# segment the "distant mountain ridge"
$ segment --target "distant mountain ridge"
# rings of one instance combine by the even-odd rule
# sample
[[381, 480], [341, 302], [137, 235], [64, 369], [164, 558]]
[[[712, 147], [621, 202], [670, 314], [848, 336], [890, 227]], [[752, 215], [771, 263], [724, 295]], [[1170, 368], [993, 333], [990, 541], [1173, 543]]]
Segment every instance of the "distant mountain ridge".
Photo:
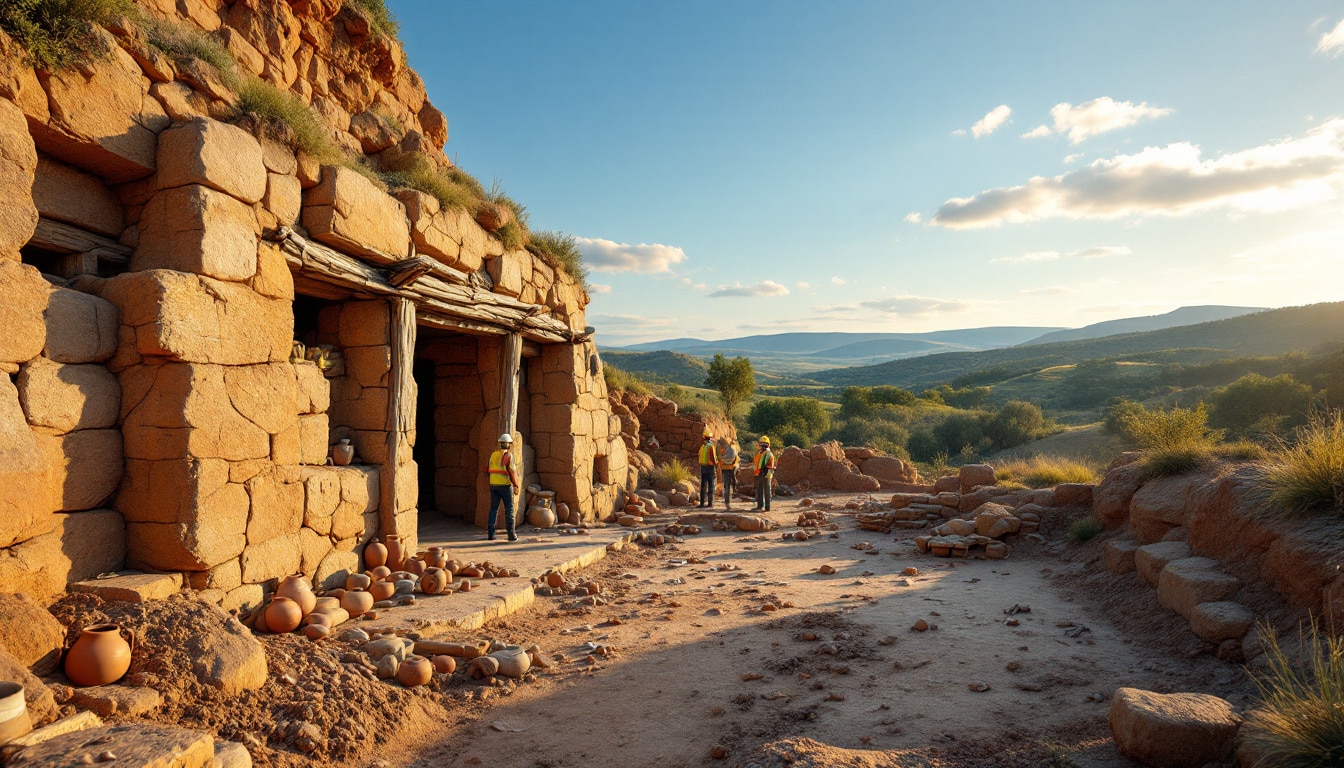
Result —
[[1054, 331], [1018, 345], [1024, 346], [1100, 338], [1113, 335], [1144, 332], [1227, 319], [1257, 312], [1265, 311], [1265, 307], [1248, 307], [1213, 305], [1181, 307], [1165, 314], [1126, 318], [1096, 323], [1079, 328]]
[[716, 353], [770, 352], [803, 355], [822, 355], [828, 351], [860, 344], [890, 341], [921, 343], [932, 351], [942, 351], [949, 347], [965, 349], [982, 349], [1017, 345], [1051, 332], [1068, 329], [1057, 327], [1039, 327], [997, 326], [993, 327], [937, 331], [922, 333], [889, 333], [805, 332], [755, 335], [713, 341], [693, 338], [680, 338], [607, 348], [614, 351], [631, 352], [670, 351], [699, 356], [711, 356]]

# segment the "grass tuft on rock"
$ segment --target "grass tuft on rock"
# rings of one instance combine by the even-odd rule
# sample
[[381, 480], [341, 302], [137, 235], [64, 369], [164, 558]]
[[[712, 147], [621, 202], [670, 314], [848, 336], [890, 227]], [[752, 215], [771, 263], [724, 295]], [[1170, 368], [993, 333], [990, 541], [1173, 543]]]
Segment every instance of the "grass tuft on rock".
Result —
[[387, 6], [385, 0], [344, 0], [345, 7], [353, 9], [369, 21], [371, 28], [376, 32], [392, 39], [397, 39], [400, 28], [399, 22]]
[[647, 395], [652, 394], [652, 388], [650, 384], [635, 374], [626, 371], [604, 362], [602, 367], [604, 379], [609, 391], [624, 391], [639, 395]]
[[234, 57], [218, 39], [199, 29], [169, 20], [159, 19], [137, 11], [133, 16], [135, 23], [144, 31], [146, 38], [150, 44], [176, 61], [192, 58], [198, 59], [208, 64], [218, 72], [221, 80], [230, 89], [237, 90], [244, 84]]
[[1260, 706], [1248, 712], [1239, 737], [1249, 743], [1260, 758], [1256, 765], [1279, 768], [1325, 768], [1344, 765], [1344, 637], [1333, 637], [1316, 625], [1300, 632], [1298, 647], [1292, 653], [1284, 648], [1270, 628], [1261, 625], [1259, 633], [1266, 663], [1263, 671], [1252, 671], [1251, 675], [1259, 692]]
[[327, 131], [313, 111], [296, 96], [258, 78], [251, 78], [240, 84], [238, 110], [256, 120], [268, 137], [293, 149], [301, 151], [325, 162], [338, 162], [340, 154], [329, 138]]
[[1072, 522], [1067, 530], [1067, 536], [1069, 540], [1077, 544], [1081, 544], [1091, 540], [1104, 531], [1104, 525], [1099, 519], [1093, 516], [1086, 516]]
[[1207, 408], [1201, 403], [1192, 409], [1175, 406], [1169, 409], [1148, 410], [1142, 407], [1124, 414], [1120, 420], [1121, 430], [1136, 442], [1142, 454], [1140, 463], [1146, 477], [1150, 478], [1177, 475], [1198, 469], [1213, 455], [1214, 447], [1221, 438], [1223, 432], [1207, 429]]
[[995, 465], [995, 475], [1002, 483], [1017, 483], [1029, 488], [1048, 488], [1064, 483], [1097, 483], [1097, 471], [1092, 467], [1080, 461], [1057, 456], [1043, 456], [1019, 459]]
[[588, 289], [588, 272], [574, 236], [563, 232], [546, 230], [530, 233], [528, 245], [529, 249], [542, 252], [548, 256], [586, 290]]
[[678, 461], [668, 461], [656, 466], [649, 474], [649, 479], [657, 486], [670, 488], [678, 483], [692, 480], [692, 473], [685, 465]]
[[25, 49], [28, 64], [45, 71], [56, 71], [99, 59], [111, 52], [103, 35], [98, 34], [96, 27], [110, 22], [117, 15], [132, 15], [135, 10], [131, 0], [3, 0], [0, 4], [0, 27]]
[[1281, 511], [1296, 514], [1329, 513], [1344, 517], [1344, 419], [1338, 411], [1327, 413], [1314, 413], [1308, 423], [1296, 430], [1292, 440], [1283, 442], [1263, 465], [1263, 483], [1272, 505]]

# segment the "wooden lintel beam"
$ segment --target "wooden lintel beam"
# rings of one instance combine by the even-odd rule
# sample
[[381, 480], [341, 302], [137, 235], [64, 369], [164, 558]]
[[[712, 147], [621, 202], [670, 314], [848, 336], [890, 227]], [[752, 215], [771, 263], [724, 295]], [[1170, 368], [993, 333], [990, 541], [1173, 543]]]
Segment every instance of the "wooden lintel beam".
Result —
[[94, 256], [101, 260], [121, 264], [128, 263], [133, 252], [132, 249], [112, 239], [45, 217], [39, 217], [35, 231], [28, 243], [43, 249], [59, 253], [82, 253]]

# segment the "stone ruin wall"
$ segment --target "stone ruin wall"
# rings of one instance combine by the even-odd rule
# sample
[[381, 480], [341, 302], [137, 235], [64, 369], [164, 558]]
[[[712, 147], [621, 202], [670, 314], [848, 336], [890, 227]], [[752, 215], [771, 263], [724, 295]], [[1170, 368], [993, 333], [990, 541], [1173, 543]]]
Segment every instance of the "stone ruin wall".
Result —
[[[567, 331], [573, 341], [524, 344], [516, 430], [527, 476], [591, 518], [606, 516], [631, 480], [627, 455], [585, 324], [586, 293], [561, 268], [526, 250], [509, 250], [469, 215], [414, 190], [388, 194], [348, 167], [328, 165], [229, 123], [237, 97], [200, 60], [169, 60], [129, 22], [101, 31], [112, 55], [89, 65], [54, 73], [33, 71], [19, 47], [0, 31], [0, 310], [0, 579], [10, 588], [45, 600], [72, 582], [124, 567], [183, 573], [191, 587], [210, 590], [226, 609], [256, 605], [275, 578], [300, 571], [321, 581], [354, 568], [363, 543], [394, 531], [414, 541], [421, 506], [483, 523], [487, 501], [480, 465], [498, 435], [504, 335], [420, 332], [414, 353], [434, 366], [436, 469], [415, 466], [415, 422], [397, 428], [393, 365], [396, 300], [324, 290], [274, 238], [283, 226], [371, 267], [385, 267], [417, 254], [471, 277], [473, 289], [531, 306]], [[138, 0], [143, 12], [209, 33], [228, 47], [241, 69], [296, 95], [321, 118], [335, 144], [352, 152], [416, 151], [444, 168], [447, 125], [398, 47], [334, 0]], [[301, 342], [334, 346], [337, 364], [328, 371], [290, 353], [299, 334], [294, 301], [318, 300]], [[347, 436], [357, 448], [357, 466], [325, 466], [329, 446]], [[418, 472], [433, 472], [434, 500], [419, 499]]]

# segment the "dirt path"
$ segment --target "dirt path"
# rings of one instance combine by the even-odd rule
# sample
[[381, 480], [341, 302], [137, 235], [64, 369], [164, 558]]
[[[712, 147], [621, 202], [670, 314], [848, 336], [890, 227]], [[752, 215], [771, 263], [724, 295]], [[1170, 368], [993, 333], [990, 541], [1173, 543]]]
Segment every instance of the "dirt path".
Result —
[[[563, 660], [533, 683], [493, 690], [458, 682], [463, 716], [430, 742], [404, 743], [387, 758], [420, 766], [695, 766], [724, 763], [709, 757], [714, 746], [725, 747], [734, 766], [767, 743], [793, 736], [875, 757], [874, 750], [920, 750], [945, 756], [938, 765], [970, 765], [954, 755], [1025, 747], [1039, 757], [1059, 734], [1077, 749], [1098, 735], [1111, 692], [1123, 684], [1164, 690], [1180, 684], [1236, 686], [1237, 668], [1208, 659], [1200, 669], [1185, 657], [1156, 657], [1131, 642], [1137, 627], [1116, 628], [1097, 608], [1071, 601], [1052, 584], [1067, 570], [1049, 551], [1020, 545], [1007, 561], [949, 561], [915, 554], [910, 534], [895, 537], [855, 530], [850, 518], [833, 515], [841, 530], [806, 542], [783, 541], [779, 532], [749, 536], [721, 533], [689, 537], [682, 546], [620, 552], [582, 574], [602, 582], [609, 605], [584, 606], [577, 597], [543, 598], [530, 609], [484, 631], [514, 641], [534, 641]], [[1086, 766], [1128, 765], [1094, 748]], [[773, 517], [790, 522], [797, 509], [781, 503]], [[612, 656], [591, 653], [590, 642], [612, 648]], [[938, 628], [921, 632], [911, 628], [920, 619]], [[816, 573], [827, 563], [838, 571], [831, 576]], [[1014, 605], [1031, 609], [1006, 614]]]

